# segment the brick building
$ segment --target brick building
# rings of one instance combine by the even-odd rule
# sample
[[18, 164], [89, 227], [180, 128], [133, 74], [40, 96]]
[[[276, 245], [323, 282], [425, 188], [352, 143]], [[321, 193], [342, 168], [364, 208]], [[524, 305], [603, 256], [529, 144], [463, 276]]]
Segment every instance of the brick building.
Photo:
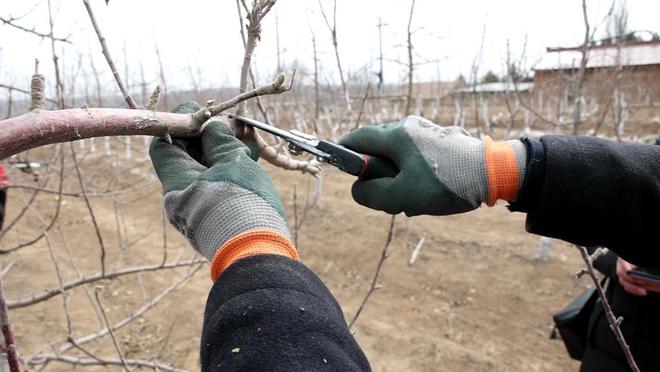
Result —
[[[660, 41], [654, 40], [618, 44], [594, 46], [588, 48], [583, 94], [586, 103], [603, 102], [615, 96], [619, 99], [624, 99], [631, 105], [654, 106], [660, 105]], [[549, 48], [535, 68], [534, 75], [534, 94], [538, 107], [559, 106], [564, 102], [570, 104], [576, 83], [582, 55], [580, 46], [570, 48]]]

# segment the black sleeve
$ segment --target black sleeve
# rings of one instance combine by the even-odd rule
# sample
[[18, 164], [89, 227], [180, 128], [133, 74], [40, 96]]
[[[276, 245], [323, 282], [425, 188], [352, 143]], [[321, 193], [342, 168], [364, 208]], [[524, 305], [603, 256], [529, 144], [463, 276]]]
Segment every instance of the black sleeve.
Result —
[[660, 269], [660, 254], [658, 234], [660, 227], [660, 146], [636, 144], [622, 144], [592, 137], [558, 136], [543, 136], [540, 141], [524, 140], [528, 150], [528, 160], [527, 173], [518, 200], [510, 206], [511, 210], [527, 212], [526, 228], [529, 232], [562, 239], [579, 245], [601, 245], [607, 247], [629, 262], [648, 268]]
[[201, 357], [202, 371], [370, 371], [369, 363], [350, 332], [340, 307], [328, 289], [314, 273], [299, 262], [278, 255], [259, 255], [238, 261], [225, 270], [214, 284], [207, 301], [201, 343]]

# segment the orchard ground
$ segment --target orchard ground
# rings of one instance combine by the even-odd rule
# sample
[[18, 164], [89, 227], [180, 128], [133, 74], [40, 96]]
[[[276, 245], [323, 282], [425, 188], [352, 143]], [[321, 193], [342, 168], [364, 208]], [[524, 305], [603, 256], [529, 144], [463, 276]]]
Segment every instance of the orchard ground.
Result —
[[[397, 217], [395, 236], [378, 282], [382, 287], [374, 293], [352, 330], [375, 371], [575, 371], [579, 365], [568, 357], [561, 341], [549, 340], [553, 315], [587, 287], [586, 279], [575, 280], [573, 275], [582, 265], [578, 251], [568, 243], [556, 242], [548, 262], [536, 260], [539, 237], [524, 232], [524, 214], [510, 213], [502, 203], [492, 208], [484, 207], [468, 214], [446, 217]], [[389, 215], [359, 206], [350, 197], [352, 177], [335, 171], [322, 174], [322, 193], [317, 205], [308, 210], [298, 236], [301, 260], [320, 276], [336, 297], [350, 322], [368, 289], [388, 231]], [[143, 186], [114, 198], [91, 198], [92, 205], [108, 249], [108, 268], [160, 263], [163, 256], [161, 190], [148, 160], [139, 161], [122, 173], [110, 171], [112, 164], [99, 152], [86, 156], [84, 168], [88, 188], [137, 184]], [[199, 341], [206, 297], [212, 285], [207, 264], [192, 279], [130, 325], [115, 333], [126, 358], [155, 359], [192, 370], [198, 370]], [[82, 273], [99, 271], [99, 245], [83, 198], [64, 197], [61, 215], [50, 237], [65, 279], [75, 278], [63, 247], [64, 237]], [[61, 295], [34, 306], [10, 311], [22, 356], [29, 355], [53, 341], [67, 339], [67, 330]], [[102, 296], [111, 323], [122, 319], [141, 306], [145, 297], [153, 296], [187, 270], [179, 269], [128, 276], [101, 283]], [[58, 285], [45, 240], [2, 258], [3, 266], [12, 260], [16, 263], [4, 280], [8, 299], [14, 299]], [[292, 226], [294, 222], [293, 191], [296, 187], [299, 220], [306, 202], [313, 196], [315, 180], [310, 176], [265, 165], [282, 197]], [[74, 338], [103, 329], [82, 286], [73, 291], [68, 304]], [[31, 215], [3, 240], [3, 247], [40, 232], [44, 221]], [[195, 257], [184, 238], [167, 225], [168, 259]], [[16, 214], [31, 192], [12, 188], [10, 192], [9, 219]], [[118, 357], [107, 336], [100, 342], [89, 343], [86, 348], [108, 358]], [[37, 198], [37, 208], [46, 220], [52, 215], [53, 194], [43, 194]], [[413, 248], [424, 234], [427, 239], [414, 266], [407, 265]], [[65, 189], [79, 190], [73, 169], [67, 168]], [[71, 365], [52, 363], [48, 370], [71, 370]], [[124, 241], [118, 249], [118, 233]], [[55, 178], [48, 186], [57, 187]], [[103, 366], [88, 370], [107, 370]], [[88, 289], [93, 292], [97, 283]]]

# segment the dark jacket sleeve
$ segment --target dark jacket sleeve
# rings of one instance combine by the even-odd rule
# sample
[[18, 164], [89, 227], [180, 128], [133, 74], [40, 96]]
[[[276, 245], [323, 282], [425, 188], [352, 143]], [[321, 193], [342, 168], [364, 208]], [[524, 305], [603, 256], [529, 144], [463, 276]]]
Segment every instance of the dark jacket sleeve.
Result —
[[207, 301], [201, 343], [201, 362], [203, 371], [370, 371], [369, 363], [350, 332], [340, 307], [328, 289], [314, 273], [299, 262], [278, 255], [260, 255], [237, 261], [222, 273], [214, 284]]
[[518, 200], [509, 207], [513, 210], [527, 213], [526, 228], [529, 232], [562, 239], [580, 245], [601, 245], [607, 247], [629, 262], [648, 268], [660, 269], [660, 244], [657, 233], [660, 228], [660, 146], [636, 144], [622, 144], [611, 141], [589, 137], [565, 136], [543, 136], [540, 141], [524, 140], [528, 150], [528, 160], [527, 171]]

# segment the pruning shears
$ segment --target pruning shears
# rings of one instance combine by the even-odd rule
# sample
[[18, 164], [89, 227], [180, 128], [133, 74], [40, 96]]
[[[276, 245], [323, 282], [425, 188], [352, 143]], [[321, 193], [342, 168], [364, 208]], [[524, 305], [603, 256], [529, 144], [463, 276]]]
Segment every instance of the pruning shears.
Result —
[[317, 139], [315, 136], [307, 134], [297, 130], [284, 130], [263, 122], [249, 118], [237, 115], [229, 114], [228, 117], [255, 128], [263, 130], [287, 141], [289, 145], [289, 150], [292, 154], [297, 155], [303, 152], [309, 153], [317, 157], [317, 160], [328, 163], [336, 167], [340, 170], [363, 179], [370, 179], [388, 177], [394, 177], [400, 172], [392, 161], [378, 157], [358, 153], [340, 145], [331, 142]]

